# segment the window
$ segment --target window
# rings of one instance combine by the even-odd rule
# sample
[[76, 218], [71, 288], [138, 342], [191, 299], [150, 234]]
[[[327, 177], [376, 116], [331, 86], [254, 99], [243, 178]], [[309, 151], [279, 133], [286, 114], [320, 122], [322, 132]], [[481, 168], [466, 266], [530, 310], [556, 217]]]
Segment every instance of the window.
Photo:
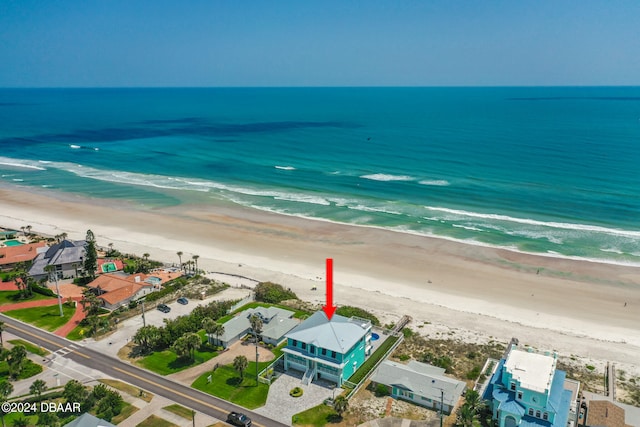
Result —
[[529, 408], [528, 411], [528, 415], [533, 416], [534, 414], [534, 410], [531, 408]]
[[301, 348], [304, 350], [306, 350], [306, 343], [303, 342], [301, 345]]
[[326, 356], [327, 350], [324, 348], [321, 349], [321, 354], [324, 356]]
[[331, 357], [335, 359], [336, 357], [336, 352], [334, 351], [331, 352]]
[[548, 414], [549, 413], [545, 412], [543, 414], [543, 420], [548, 420]]
[[293, 339], [295, 340], [292, 340], [292, 345], [295, 347], [297, 347], [297, 340]]
[[536, 412], [536, 417], [539, 418], [541, 417], [541, 413], [538, 409]]
[[511, 390], [515, 391], [516, 389], [516, 384], [513, 382], [511, 382], [510, 386], [510, 390]]
[[522, 400], [523, 394], [522, 392], [518, 392], [517, 395], [517, 399]]

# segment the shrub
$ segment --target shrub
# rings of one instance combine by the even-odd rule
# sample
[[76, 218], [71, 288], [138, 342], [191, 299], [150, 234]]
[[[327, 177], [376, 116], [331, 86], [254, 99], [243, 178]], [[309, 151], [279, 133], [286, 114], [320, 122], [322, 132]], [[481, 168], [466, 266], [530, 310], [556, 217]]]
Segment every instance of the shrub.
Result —
[[35, 284], [34, 283], [31, 287], [31, 288], [33, 292], [47, 296], [51, 296], [52, 297], [57, 295], [51, 290], [45, 287], [40, 286]]
[[303, 395], [303, 390], [299, 387], [294, 387], [290, 392], [290, 396], [294, 397], [295, 398], [299, 397]]
[[281, 285], [269, 282], [261, 282], [254, 289], [256, 301], [258, 301], [275, 304], [291, 299], [298, 299], [295, 293], [289, 289], [284, 289]]
[[379, 326], [380, 323], [376, 316], [369, 312], [363, 309], [357, 307], [349, 306], [342, 306], [337, 309], [335, 313], [345, 317], [350, 317], [354, 316], [366, 319], [371, 321], [373, 325]]
[[410, 359], [410, 356], [406, 354], [401, 354], [398, 356], [399, 360], [404, 361], [406, 361]]
[[402, 332], [405, 338], [410, 338], [415, 333], [409, 328], [406, 327], [402, 329]]
[[466, 375], [466, 379], [473, 380], [479, 377], [481, 371], [481, 367], [479, 365], [475, 365]]
[[377, 385], [374, 392], [377, 398], [378, 397], [382, 397], [387, 396], [390, 394], [387, 386], [383, 384], [377, 384]]

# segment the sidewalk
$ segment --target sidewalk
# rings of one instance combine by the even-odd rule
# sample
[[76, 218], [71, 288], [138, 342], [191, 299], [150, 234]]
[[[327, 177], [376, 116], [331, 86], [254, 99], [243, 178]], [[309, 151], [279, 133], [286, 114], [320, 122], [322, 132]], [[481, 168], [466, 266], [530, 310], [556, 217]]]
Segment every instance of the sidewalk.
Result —
[[76, 309], [74, 314], [67, 323], [54, 332], [54, 334], [62, 337], [66, 337], [86, 316], [86, 315], [80, 302], [81, 298], [73, 297], [73, 300], [77, 302]]
[[0, 312], [5, 312], [14, 310], [21, 309], [36, 307], [41, 307], [50, 306], [54, 305], [58, 303], [57, 298], [52, 299], [31, 301], [25, 301], [20, 303], [8, 304], [0, 306]]

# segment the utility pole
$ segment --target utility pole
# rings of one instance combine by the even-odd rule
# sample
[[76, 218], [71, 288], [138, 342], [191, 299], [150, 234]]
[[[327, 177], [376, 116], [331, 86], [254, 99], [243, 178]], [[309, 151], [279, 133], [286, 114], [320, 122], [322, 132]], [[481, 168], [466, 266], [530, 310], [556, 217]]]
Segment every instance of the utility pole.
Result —
[[443, 389], [440, 389], [441, 393], [441, 398], [440, 415], [440, 427], [443, 427], [443, 397], [444, 393]]
[[192, 415], [193, 427], [195, 427], [195, 417], [196, 413], [195, 410], [192, 410]]
[[55, 282], [57, 298], [58, 298], [58, 303], [59, 307], [60, 315], [62, 318], [64, 316], [62, 307], [61, 296], [59, 291], [58, 282], [58, 274], [54, 265], [48, 265], [43, 269], [49, 273], [49, 283], [51, 280], [52, 275], [53, 277]]
[[143, 327], [146, 326], [145, 319], [145, 314], [144, 301], [145, 300], [141, 301], [142, 311], [142, 317], [143, 323]]

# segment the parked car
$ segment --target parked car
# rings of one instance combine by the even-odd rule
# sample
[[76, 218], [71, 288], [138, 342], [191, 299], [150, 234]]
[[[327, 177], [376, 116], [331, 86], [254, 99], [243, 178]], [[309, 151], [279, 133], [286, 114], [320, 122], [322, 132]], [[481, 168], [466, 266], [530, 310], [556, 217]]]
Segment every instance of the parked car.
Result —
[[230, 414], [229, 412], [227, 419], [227, 423], [237, 426], [244, 427], [249, 427], [253, 424], [252, 423], [251, 419], [242, 413], [232, 412]]
[[169, 313], [171, 310], [171, 308], [165, 304], [159, 304], [157, 307], [158, 310], [164, 313]]
[[177, 299], [177, 302], [180, 304], [184, 305], [188, 304], [188, 299], [184, 297], [181, 297]]

